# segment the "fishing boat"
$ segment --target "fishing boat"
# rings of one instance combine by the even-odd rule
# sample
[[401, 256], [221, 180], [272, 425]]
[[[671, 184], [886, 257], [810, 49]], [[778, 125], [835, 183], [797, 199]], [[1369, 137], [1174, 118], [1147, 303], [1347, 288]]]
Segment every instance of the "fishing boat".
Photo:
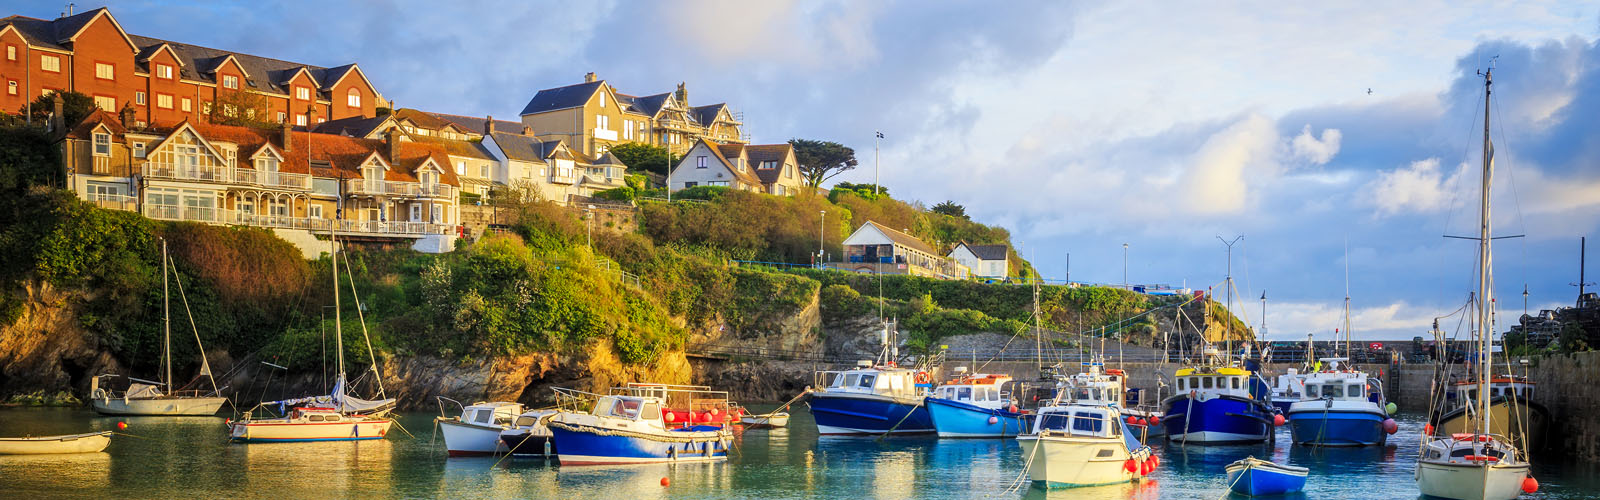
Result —
[[500, 432], [500, 439], [508, 452], [515, 457], [541, 456], [554, 458], [557, 454], [547, 421], [558, 413], [555, 409], [539, 409], [525, 412], [518, 416], [511, 427]]
[[1097, 404], [1078, 404], [1062, 401], [1055, 401], [1039, 409], [1030, 431], [1017, 437], [1029, 475], [1034, 484], [1047, 489], [1066, 488], [1123, 483], [1141, 478], [1153, 471], [1158, 463], [1149, 447], [1142, 444], [1125, 424], [1119, 408]]
[[[725, 461], [734, 435], [728, 420], [725, 393], [710, 391], [686, 391], [664, 386], [646, 390], [613, 387], [613, 394], [601, 395], [561, 388], [555, 389], [565, 409], [546, 421], [562, 466]], [[718, 425], [688, 422], [668, 422], [666, 410], [674, 396], [679, 396], [700, 408], [688, 408], [689, 414], [719, 418]], [[578, 407], [589, 407], [588, 411], [578, 411]]]
[[1274, 409], [1281, 414], [1287, 414], [1291, 406], [1302, 399], [1304, 394], [1305, 374], [1300, 373], [1297, 368], [1288, 368], [1285, 373], [1275, 378], [1272, 390], [1271, 403]]
[[924, 400], [933, 386], [931, 372], [897, 366], [898, 347], [892, 339], [894, 330], [891, 322], [885, 322], [879, 337], [883, 347], [878, 360], [860, 360], [852, 370], [817, 371], [814, 376], [813, 390], [806, 394], [806, 403], [814, 416], [819, 435], [923, 434], [937, 432]]
[[753, 428], [783, 428], [788, 426], [790, 415], [786, 412], [774, 412], [772, 413], [743, 415], [741, 423], [746, 426]]
[[[520, 403], [510, 402], [479, 402], [471, 405], [463, 406], [460, 415], [453, 417], [442, 416], [434, 418], [443, 435], [448, 456], [475, 456], [494, 455], [506, 453], [509, 449], [502, 439], [502, 432], [514, 427], [516, 419], [523, 413], [523, 407]], [[441, 407], [448, 398], [440, 397]]]
[[102, 451], [108, 446], [113, 430], [87, 433], [68, 435], [27, 437], [0, 437], [0, 455], [27, 455], [97, 453]]
[[1480, 191], [1481, 195], [1477, 260], [1474, 274], [1477, 279], [1477, 289], [1469, 305], [1472, 312], [1471, 325], [1479, 364], [1473, 375], [1476, 391], [1467, 393], [1473, 406], [1466, 423], [1471, 431], [1441, 437], [1425, 431], [1414, 478], [1422, 494], [1434, 497], [1477, 500], [1517, 498], [1524, 491], [1531, 493], [1537, 490], [1537, 483], [1531, 476], [1526, 456], [1513, 440], [1492, 432], [1495, 415], [1490, 411], [1492, 355], [1490, 348], [1493, 333], [1492, 239], [1490, 209], [1490, 191], [1493, 168], [1493, 147], [1489, 134], [1492, 86], [1492, 68], [1483, 73], [1485, 94], [1484, 147]]
[[1238, 494], [1248, 496], [1268, 496], [1288, 494], [1303, 491], [1309, 470], [1305, 468], [1278, 464], [1251, 456], [1234, 462], [1226, 467], [1227, 480], [1231, 490]]
[[924, 402], [936, 431], [939, 437], [962, 437], [985, 438], [1013, 437], [1025, 431], [1023, 421], [1024, 413], [1017, 408], [1017, 403], [1004, 386], [1012, 381], [1010, 376], [1001, 374], [969, 374], [966, 367], [957, 367], [953, 369], [955, 377], [932, 390]]
[[1202, 444], [1259, 443], [1271, 439], [1278, 417], [1267, 399], [1269, 390], [1266, 383], [1254, 372], [1238, 366], [1206, 365], [1181, 369], [1176, 372], [1176, 394], [1164, 400], [1162, 420], [1168, 439], [1175, 442]]
[[[1501, 374], [1490, 378], [1488, 385], [1490, 424], [1488, 433], [1511, 437], [1518, 449], [1533, 450], [1543, 446], [1546, 433], [1551, 421], [1550, 414], [1544, 406], [1531, 400], [1537, 384], [1525, 377], [1509, 374]], [[1478, 386], [1475, 381], [1461, 380], [1446, 385], [1444, 410], [1429, 418], [1434, 435], [1440, 437], [1471, 431], [1471, 420], [1468, 416], [1473, 401], [1477, 399]], [[1519, 439], [1524, 434], [1527, 440]]]
[[[244, 443], [267, 442], [343, 441], [383, 439], [394, 422], [386, 416], [397, 404], [393, 398], [382, 398], [383, 391], [375, 357], [369, 358], [369, 370], [377, 384], [380, 399], [368, 400], [351, 395], [347, 385], [342, 338], [342, 322], [339, 287], [339, 255], [336, 236], [330, 233], [332, 268], [334, 283], [335, 338], [337, 374], [334, 387], [330, 394], [261, 403], [243, 414], [242, 419], [227, 421], [231, 441]], [[256, 411], [270, 411], [275, 407], [279, 416], [264, 418], [253, 418]], [[354, 295], [354, 279], [351, 275], [352, 296], [356, 301], [358, 313], [361, 309], [359, 297]], [[372, 356], [373, 348], [368, 337], [367, 352]], [[366, 337], [364, 317], [362, 317], [363, 336]]]
[[[164, 332], [161, 357], [162, 381], [152, 381], [129, 377], [130, 383], [127, 389], [119, 392], [101, 387], [101, 380], [118, 376], [114, 374], [104, 374], [91, 378], [90, 400], [95, 412], [106, 415], [188, 416], [214, 416], [227, 399], [221, 396], [211, 372], [192, 314], [188, 316], [201, 359], [200, 375], [210, 382], [211, 390], [207, 392], [196, 390], [169, 390], [174, 380], [172, 366], [170, 297], [168, 285], [170, 256], [167, 251], [166, 239], [162, 238], [162, 252]], [[180, 278], [178, 285], [186, 313], [189, 309]]]
[[1294, 443], [1317, 446], [1381, 446], [1385, 444], [1387, 436], [1397, 431], [1397, 423], [1390, 417], [1380, 380], [1349, 366], [1346, 358], [1322, 358], [1323, 370], [1308, 374], [1304, 379], [1304, 398], [1293, 404], [1286, 415]]

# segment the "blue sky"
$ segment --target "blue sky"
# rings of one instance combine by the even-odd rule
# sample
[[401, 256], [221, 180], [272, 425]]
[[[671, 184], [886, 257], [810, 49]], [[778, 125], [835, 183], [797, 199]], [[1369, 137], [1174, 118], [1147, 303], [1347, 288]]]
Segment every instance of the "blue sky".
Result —
[[[225, 2], [136, 2], [111, 4], [113, 14], [133, 33], [327, 66], [356, 62], [398, 106], [512, 119], [536, 90], [578, 82], [591, 70], [629, 94], [664, 92], [685, 81], [695, 104], [727, 102], [740, 112], [758, 143], [801, 137], [839, 141], [856, 148], [864, 166], [838, 179], [871, 182], [872, 131], [883, 130], [882, 177], [897, 196], [932, 204], [948, 199], [963, 204], [976, 219], [1010, 227], [1021, 250], [1050, 277], [1064, 277], [1069, 252], [1075, 281], [1122, 282], [1122, 243], [1128, 243], [1130, 281], [1203, 287], [1221, 282], [1226, 263], [1218, 235], [1246, 237], [1234, 251], [1234, 274], [1252, 324], [1260, 320], [1259, 293], [1267, 290], [1269, 338], [1330, 338], [1342, 310], [1347, 264], [1357, 338], [1406, 338], [1423, 334], [1432, 318], [1457, 308], [1472, 287], [1473, 244], [1440, 235], [1474, 233], [1481, 100], [1476, 72], [1497, 55], [1495, 222], [1498, 234], [1527, 234], [1497, 244], [1497, 291], [1506, 305], [1502, 325], [1516, 320], [1525, 283], [1533, 310], [1572, 302], [1580, 237], [1600, 227], [1600, 8], [1591, 3], [1470, 4], [1427, 1], [1298, 5], [1279, 2], [1149, 3], [853, 1], [759, 2], [708, 0], [681, 2]], [[63, 9], [61, 2], [12, 2], [12, 13], [51, 18]]]

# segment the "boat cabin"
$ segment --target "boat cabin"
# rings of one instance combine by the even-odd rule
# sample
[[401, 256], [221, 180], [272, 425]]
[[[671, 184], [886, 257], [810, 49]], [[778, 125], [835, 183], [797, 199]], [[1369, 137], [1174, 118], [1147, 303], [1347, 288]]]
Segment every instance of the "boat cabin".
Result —
[[596, 402], [591, 414], [598, 417], [617, 419], [639, 422], [648, 426], [664, 428], [663, 421], [662, 400], [652, 397], [644, 397], [611, 395], [600, 397]]
[[730, 402], [726, 391], [715, 391], [708, 386], [647, 383], [630, 383], [621, 387], [615, 387], [610, 390], [611, 395], [650, 399], [658, 402], [662, 417], [668, 424], [687, 425], [723, 425], [730, 422], [737, 422], [737, 414], [733, 410], [736, 405]]
[[1058, 384], [1057, 401], [1089, 406], [1108, 406], [1123, 407], [1125, 403], [1124, 371], [1116, 369], [1102, 371], [1103, 362], [1084, 362], [1086, 371], [1074, 375]]
[[1378, 402], [1382, 395], [1381, 382], [1370, 377], [1367, 373], [1353, 369], [1347, 362], [1347, 358], [1322, 358], [1318, 364], [1324, 366], [1322, 370], [1303, 375], [1301, 382], [1303, 389], [1302, 400], [1337, 400]]
[[930, 396], [946, 400], [965, 403], [984, 408], [993, 409], [1005, 408], [1013, 403], [1011, 393], [1005, 391], [1003, 386], [1013, 380], [1010, 376], [1001, 374], [966, 374], [966, 367], [955, 367], [956, 378], [947, 381], [931, 391]]
[[357, 418], [347, 418], [331, 408], [299, 407], [291, 410], [288, 416], [289, 420], [320, 423], [325, 422], [339, 422], [345, 420], [361, 420]]
[[465, 407], [460, 418], [460, 422], [491, 426], [506, 427], [511, 426], [523, 409], [523, 404], [511, 402], [479, 402]]
[[1076, 436], [1107, 437], [1117, 437], [1122, 435], [1122, 427], [1119, 418], [1120, 413], [1114, 408], [1107, 406], [1064, 405], [1066, 406], [1049, 406], [1040, 408], [1037, 416], [1034, 420], [1033, 433], [1040, 434], [1048, 432], [1066, 434]]
[[[1523, 377], [1510, 375], [1503, 375], [1490, 380], [1488, 384], [1489, 396], [1493, 398], [1498, 397], [1530, 402], [1537, 384]], [[1475, 381], [1468, 380], [1454, 382], [1447, 390], [1447, 401], [1451, 407], [1458, 405], [1463, 401], [1471, 401], [1476, 399], [1478, 394], [1478, 386]]]
[[927, 372], [895, 367], [868, 366], [850, 370], [834, 371], [821, 371], [816, 374], [823, 383], [818, 385], [818, 392], [873, 394], [877, 395], [901, 398], [920, 398], [926, 395], [925, 388], [931, 380]]
[[1210, 395], [1227, 395], [1245, 398], [1252, 398], [1252, 375], [1250, 371], [1235, 367], [1203, 367], [1179, 369], [1176, 373], [1176, 392], [1180, 394], [1192, 392]]

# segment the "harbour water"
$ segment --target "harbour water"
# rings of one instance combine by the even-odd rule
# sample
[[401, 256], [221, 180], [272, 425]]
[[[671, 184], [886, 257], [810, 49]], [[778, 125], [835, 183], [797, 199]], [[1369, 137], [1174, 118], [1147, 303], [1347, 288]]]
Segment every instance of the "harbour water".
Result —
[[[1421, 424], [1415, 417], [1401, 417], [1401, 430], [1385, 448], [1317, 449], [1291, 446], [1286, 429], [1280, 429], [1276, 445], [1204, 447], [1155, 444], [1162, 461], [1152, 480], [1141, 484], [1044, 492], [1026, 485], [1012, 491], [1026, 459], [1014, 440], [941, 440], [930, 437], [862, 438], [817, 437], [809, 412], [796, 408], [790, 429], [744, 431], [727, 463], [612, 467], [564, 467], [538, 459], [446, 458], [441, 441], [433, 437], [431, 415], [416, 413], [399, 420], [415, 437], [394, 431], [383, 441], [255, 444], [228, 444], [221, 418], [100, 417], [84, 409], [0, 409], [0, 435], [59, 434], [114, 429], [116, 422], [127, 421], [130, 427], [102, 454], [0, 458], [0, 498], [423, 498], [585, 498], [608, 500], [747, 498], [865, 498], [882, 499], [1053, 498], [1214, 499], [1227, 497], [1222, 470], [1230, 462], [1250, 455], [1312, 468], [1303, 499], [1410, 499], [1419, 496], [1411, 476]], [[1600, 466], [1534, 461], [1541, 492], [1523, 498], [1572, 499], [1600, 497]]]

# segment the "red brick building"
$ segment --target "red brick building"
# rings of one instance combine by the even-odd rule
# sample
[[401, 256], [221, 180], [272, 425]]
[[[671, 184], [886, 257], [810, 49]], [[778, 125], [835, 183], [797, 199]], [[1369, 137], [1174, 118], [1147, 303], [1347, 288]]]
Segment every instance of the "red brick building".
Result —
[[[101, 108], [115, 113], [130, 105], [141, 124], [174, 124], [182, 121], [207, 122], [210, 113], [229, 114], [249, 113], [256, 120], [307, 125], [342, 118], [375, 116], [379, 93], [355, 63], [328, 68], [191, 45], [171, 41], [128, 34], [105, 7], [52, 20], [15, 16], [0, 18], [0, 110], [15, 113], [42, 94], [52, 91], [75, 91], [94, 97]], [[256, 117], [258, 106], [268, 116]]]

